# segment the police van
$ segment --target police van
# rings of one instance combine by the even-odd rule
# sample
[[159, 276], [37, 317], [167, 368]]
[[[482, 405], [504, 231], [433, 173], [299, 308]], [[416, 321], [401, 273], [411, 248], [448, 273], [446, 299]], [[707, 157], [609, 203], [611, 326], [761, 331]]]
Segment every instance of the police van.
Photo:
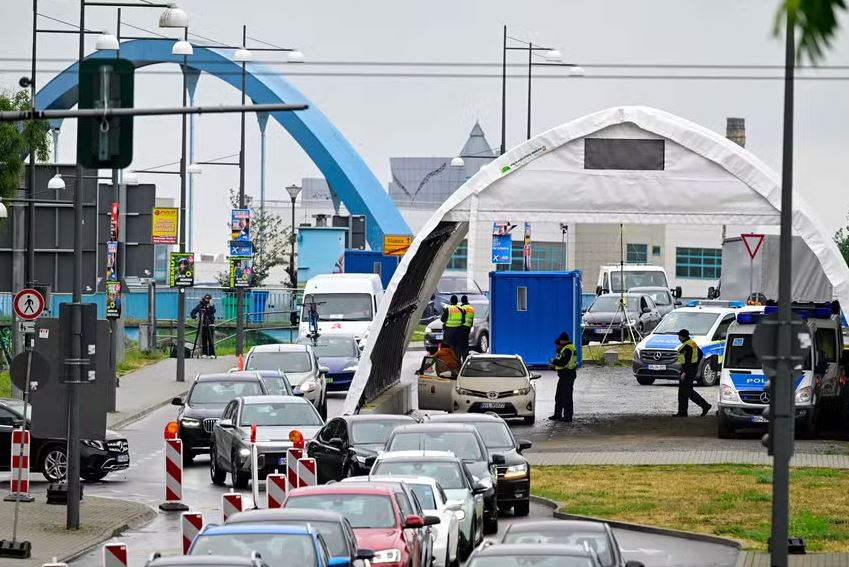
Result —
[[[846, 410], [845, 376], [843, 372], [843, 338], [839, 303], [835, 301], [826, 303], [793, 303], [794, 315], [804, 320], [810, 332], [811, 342], [804, 355], [804, 362], [794, 370], [793, 382], [796, 428], [801, 436], [809, 437], [815, 434], [818, 420], [828, 414], [842, 417]], [[741, 312], [729, 328], [721, 373], [718, 409], [718, 438], [731, 438], [739, 428], [758, 426], [769, 422], [766, 413], [770, 400], [770, 392], [764, 389], [767, 379], [753, 347], [753, 337], [756, 326], [765, 315], [778, 312], [776, 305], [768, 305], [756, 311]]]
[[678, 332], [683, 329], [688, 330], [692, 338], [703, 351], [703, 358], [697, 373], [698, 383], [704, 386], [715, 386], [718, 382], [726, 334], [730, 325], [735, 321], [737, 311], [743, 306], [741, 302], [692, 301], [688, 306], [676, 309], [665, 316], [657, 327], [636, 346], [632, 363], [632, 372], [640, 385], [651, 385], [656, 380], [678, 380], [681, 372], [680, 366], [677, 361], [677, 350], [681, 343], [678, 338]]

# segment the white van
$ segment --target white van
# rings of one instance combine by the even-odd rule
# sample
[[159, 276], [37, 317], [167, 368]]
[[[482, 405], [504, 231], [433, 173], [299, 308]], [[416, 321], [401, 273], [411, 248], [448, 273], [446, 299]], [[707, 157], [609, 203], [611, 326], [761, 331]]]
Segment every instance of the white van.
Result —
[[[681, 297], [681, 288], [677, 287], [673, 291], [669, 286], [667, 275], [663, 266], [628, 264], [621, 266], [617, 264], [600, 266], [598, 280], [596, 288], [596, 295], [625, 292], [633, 288], [642, 287], [660, 287], [671, 290], [676, 298]], [[623, 290], [622, 283], [623, 279], [625, 284]]]
[[299, 327], [299, 338], [307, 337], [310, 332], [309, 325], [309, 308], [314, 304], [318, 314], [318, 331], [320, 335], [335, 334], [353, 335], [358, 342], [364, 335], [374, 318], [383, 293], [382, 282], [378, 274], [325, 274], [316, 276], [307, 281], [302, 302]]

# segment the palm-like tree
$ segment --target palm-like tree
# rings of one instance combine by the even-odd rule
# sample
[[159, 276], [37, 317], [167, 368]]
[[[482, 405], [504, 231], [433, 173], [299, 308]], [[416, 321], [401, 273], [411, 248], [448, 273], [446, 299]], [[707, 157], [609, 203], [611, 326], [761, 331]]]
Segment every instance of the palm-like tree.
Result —
[[799, 38], [797, 44], [797, 53], [799, 58], [806, 56], [811, 62], [816, 63], [824, 57], [825, 53], [830, 47], [838, 28], [838, 13], [842, 10], [846, 10], [846, 0], [782, 0], [780, 7], [776, 16], [775, 33], [779, 34], [783, 28], [782, 22], [788, 15], [793, 18], [799, 33]]

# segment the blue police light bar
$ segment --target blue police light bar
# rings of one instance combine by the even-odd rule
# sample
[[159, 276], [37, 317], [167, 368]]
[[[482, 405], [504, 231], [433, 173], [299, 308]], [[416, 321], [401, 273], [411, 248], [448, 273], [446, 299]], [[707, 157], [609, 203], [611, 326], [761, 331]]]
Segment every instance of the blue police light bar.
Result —
[[740, 324], [758, 324], [764, 315], [765, 314], [761, 312], [757, 312], [748, 311], [744, 312], [737, 313], [736, 317], [736, 321]]
[[731, 300], [733, 301], [729, 301], [729, 307], [732, 308], [741, 308], [745, 305], [743, 301], [735, 300]]

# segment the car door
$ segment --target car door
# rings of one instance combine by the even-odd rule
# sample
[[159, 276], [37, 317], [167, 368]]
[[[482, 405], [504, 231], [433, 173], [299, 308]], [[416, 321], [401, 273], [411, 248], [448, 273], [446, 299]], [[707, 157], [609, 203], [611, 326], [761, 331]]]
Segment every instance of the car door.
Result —
[[0, 407], [0, 470], [8, 470], [11, 465], [11, 453], [12, 433], [16, 426], [19, 426], [20, 417], [15, 414], [4, 407]]
[[336, 417], [321, 430], [316, 438], [310, 445], [309, 456], [315, 458], [319, 476], [319, 482], [325, 483], [331, 480], [337, 481], [342, 479], [343, 462], [346, 452], [330, 445], [330, 441], [335, 438], [342, 438], [342, 432], [347, 437], [345, 424], [342, 419]]
[[424, 561], [423, 535], [425, 528], [409, 528], [403, 527], [406, 516], [416, 514], [421, 515], [421, 511], [416, 511], [407, 496], [403, 491], [395, 491], [394, 496], [400, 512], [402, 528], [404, 532], [410, 557], [414, 559], [413, 565], [417, 567], [426, 567]]
[[419, 409], [425, 409], [451, 411], [453, 407], [452, 392], [456, 385], [456, 375], [447, 376], [451, 372], [447, 365], [440, 360], [430, 357], [425, 357], [418, 373], [418, 393]]
[[[214, 428], [214, 442], [217, 454], [219, 458], [219, 463], [227, 463], [227, 470], [230, 470], [230, 460], [232, 448], [232, 433], [233, 429], [223, 427], [216, 425]], [[228, 403], [222, 415], [222, 420], [227, 419], [231, 420], [235, 426], [236, 420], [236, 413], [237, 401], [233, 400]]]

